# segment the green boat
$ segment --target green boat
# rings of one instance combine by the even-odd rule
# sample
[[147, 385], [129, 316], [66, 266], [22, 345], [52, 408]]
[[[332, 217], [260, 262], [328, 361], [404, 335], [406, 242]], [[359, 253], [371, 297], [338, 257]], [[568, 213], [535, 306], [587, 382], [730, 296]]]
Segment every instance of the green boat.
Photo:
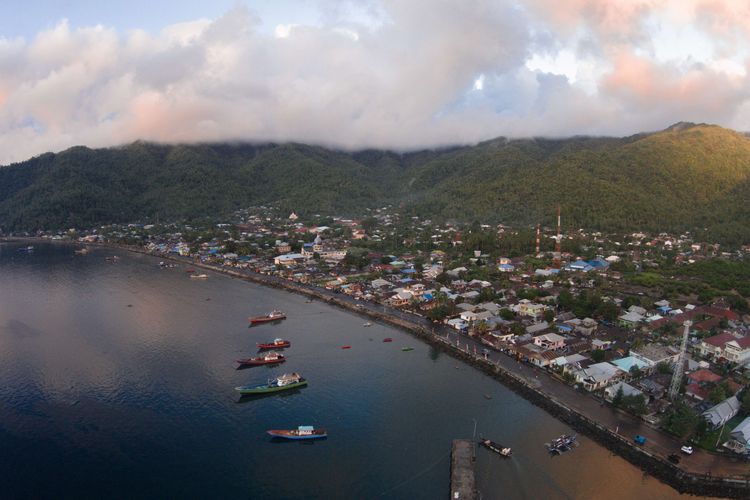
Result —
[[400, 350], [405, 351], [410, 351], [414, 349], [413, 347], [404, 347]]
[[290, 374], [284, 374], [277, 378], [269, 381], [267, 384], [256, 386], [243, 386], [237, 387], [234, 389], [243, 395], [262, 394], [280, 391], [306, 386], [308, 381], [295, 372]]

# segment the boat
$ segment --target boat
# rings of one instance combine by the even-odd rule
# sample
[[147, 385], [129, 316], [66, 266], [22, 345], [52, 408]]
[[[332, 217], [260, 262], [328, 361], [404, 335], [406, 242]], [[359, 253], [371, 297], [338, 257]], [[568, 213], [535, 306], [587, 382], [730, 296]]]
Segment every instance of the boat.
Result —
[[191, 274], [190, 277], [192, 279], [207, 279], [208, 277], [208, 275], [204, 274]]
[[278, 338], [277, 338], [270, 342], [264, 343], [260, 343], [256, 344], [259, 349], [268, 349], [287, 348], [291, 346], [290, 341]]
[[340, 349], [351, 349], [351, 345], [344, 345], [340, 347], [342, 348]]
[[400, 350], [405, 351], [411, 351], [415, 348], [411, 347], [404, 347]]
[[557, 454], [561, 454], [575, 448], [578, 444], [576, 440], [576, 435], [569, 435], [563, 434], [549, 443], [545, 443], [545, 446], [550, 453]]
[[17, 251], [23, 253], [32, 253], [34, 250], [34, 246], [30, 245], [29, 246], [18, 248]]
[[367, 322], [363, 324], [363, 327], [368, 327], [372, 326], [372, 323], [371, 322]]
[[323, 429], [316, 429], [312, 426], [300, 426], [296, 429], [286, 430], [268, 430], [267, 433], [274, 437], [296, 440], [309, 439], [318, 439], [327, 437], [327, 432]]
[[105, 257], [105, 261], [110, 262], [116, 262], [120, 260], [120, 257], [118, 256], [113, 256], [109, 257]]
[[391, 342], [394, 340], [391, 338], [384, 338], [383, 341], [385, 343]]
[[197, 271], [193, 268], [189, 268], [185, 270], [186, 273], [191, 274], [196, 272]]
[[284, 374], [274, 379], [270, 380], [266, 384], [255, 386], [245, 386], [235, 387], [236, 391], [243, 395], [262, 394], [275, 392], [306, 386], [308, 381], [302, 377], [297, 373], [295, 372], [290, 374]]
[[266, 365], [283, 363], [287, 360], [284, 355], [275, 351], [271, 351], [257, 357], [237, 360], [240, 366], [251, 366]]
[[88, 254], [89, 251], [88, 248], [81, 248], [83, 249], [78, 249], [74, 250], [74, 254], [77, 255], [84, 255]]
[[512, 450], [510, 447], [506, 447], [500, 444], [495, 442], [488, 439], [483, 439], [479, 441], [480, 445], [504, 457], [510, 457], [512, 454]]
[[248, 318], [251, 325], [282, 320], [286, 319], [286, 315], [282, 311], [274, 310], [268, 314], [264, 316], [260, 316], [252, 317]]

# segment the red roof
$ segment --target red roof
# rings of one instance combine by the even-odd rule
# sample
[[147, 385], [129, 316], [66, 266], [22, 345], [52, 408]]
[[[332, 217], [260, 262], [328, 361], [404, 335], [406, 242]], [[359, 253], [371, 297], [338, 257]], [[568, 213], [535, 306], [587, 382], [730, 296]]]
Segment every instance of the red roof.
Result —
[[694, 383], [686, 385], [685, 392], [686, 395], [689, 395], [698, 399], [704, 400], [708, 398], [709, 392], [708, 390], [704, 388], [697, 384]]
[[691, 373], [687, 375], [690, 382], [698, 383], [703, 382], [701, 383], [709, 382], [714, 383], [719, 382], [722, 378], [721, 376], [714, 373], [707, 369], [701, 369]]
[[702, 340], [708, 344], [719, 348], [723, 348], [726, 343], [733, 340], [739, 340], [735, 336], [730, 333], [726, 333], [719, 334]]

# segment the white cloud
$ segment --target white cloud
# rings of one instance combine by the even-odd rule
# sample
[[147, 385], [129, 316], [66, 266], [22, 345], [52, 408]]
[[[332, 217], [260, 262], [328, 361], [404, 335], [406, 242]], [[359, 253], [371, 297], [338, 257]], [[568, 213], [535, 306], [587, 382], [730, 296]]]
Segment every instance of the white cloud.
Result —
[[[169, 26], [154, 35], [138, 30], [122, 34], [103, 26], [73, 27], [65, 20], [29, 41], [0, 39], [0, 163], [22, 160], [36, 154], [82, 143], [94, 147], [120, 144], [139, 139], [164, 141], [293, 140], [349, 148], [380, 147], [404, 149], [477, 141], [497, 136], [623, 134], [662, 128], [681, 119], [714, 122], [743, 129], [750, 128], [747, 61], [749, 25], [739, 4], [714, 0], [685, 0], [681, 2], [572, 0], [563, 13], [552, 0], [503, 1], [375, 0], [365, 3], [320, 1], [320, 22], [279, 24], [272, 34], [261, 30], [262, 21], [252, 11], [238, 8], [215, 20], [204, 19]], [[685, 46], [671, 47], [675, 39], [689, 33]]]

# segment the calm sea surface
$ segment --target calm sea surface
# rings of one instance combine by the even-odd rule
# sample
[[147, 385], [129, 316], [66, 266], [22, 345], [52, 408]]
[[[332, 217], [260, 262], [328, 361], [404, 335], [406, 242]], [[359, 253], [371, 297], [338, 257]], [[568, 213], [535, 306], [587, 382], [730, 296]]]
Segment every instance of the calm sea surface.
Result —
[[[34, 254], [18, 253], [19, 244], [0, 246], [0, 498], [352, 498], [444, 499], [449, 497], [449, 452], [453, 438], [471, 438], [473, 430], [515, 449], [510, 461], [478, 449], [477, 480], [483, 499], [675, 499], [679, 494], [586, 438], [575, 452], [551, 459], [542, 443], [570, 429], [483, 374], [391, 327], [376, 324], [364, 329], [362, 317], [299, 296], [214, 274], [206, 281], [189, 280], [183, 267], [160, 270], [157, 258], [116, 252], [123, 258], [115, 264], [104, 261], [113, 250], [98, 249], [85, 256], [74, 255], [73, 246], [37, 244]], [[309, 386], [291, 393], [240, 402], [233, 387], [262, 382], [285, 371], [298, 371], [309, 380]], [[288, 362], [278, 368], [258, 367], [236, 371], [234, 360], [256, 354], [255, 343], [279, 337], [292, 340]], [[306, 424], [327, 428], [329, 439], [312, 442], [273, 442], [264, 432], [272, 428], [290, 428]], [[290, 318], [280, 323], [248, 328], [246, 318], [276, 308], [286, 311]]]

